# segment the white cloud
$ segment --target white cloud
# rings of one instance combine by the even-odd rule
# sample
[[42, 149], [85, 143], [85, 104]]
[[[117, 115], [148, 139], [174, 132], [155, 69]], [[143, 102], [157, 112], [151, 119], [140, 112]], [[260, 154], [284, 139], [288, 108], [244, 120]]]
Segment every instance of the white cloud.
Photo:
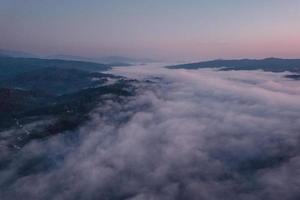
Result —
[[[209, 70], [172, 70], [156, 67], [135, 67], [114, 69], [113, 73], [141, 79], [150, 78], [153, 83], [144, 82], [139, 84], [139, 91], [136, 97], [128, 99], [128, 103], [122, 105], [112, 102], [101, 105], [92, 114], [93, 120], [76, 132], [79, 141], [67, 146], [65, 140], [70, 136], [58, 136], [43, 142], [37, 141], [25, 147], [10, 168], [0, 174], [5, 180], [0, 183], [8, 189], [1, 192], [4, 198], [22, 197], [26, 199], [142, 199], [291, 199], [297, 199], [300, 194], [298, 190], [300, 177], [299, 168], [300, 92], [299, 82], [286, 79], [280, 74], [257, 71], [226, 72]], [[47, 156], [54, 164], [48, 169], [16, 179], [19, 162], [24, 162], [39, 156]], [[98, 113], [106, 112], [104, 117]], [[15, 180], [10, 183], [8, 179]]]

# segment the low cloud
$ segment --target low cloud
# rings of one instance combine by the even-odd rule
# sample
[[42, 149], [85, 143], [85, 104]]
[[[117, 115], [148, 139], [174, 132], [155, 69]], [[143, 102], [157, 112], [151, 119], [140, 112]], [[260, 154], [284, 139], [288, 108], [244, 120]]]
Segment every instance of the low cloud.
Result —
[[2, 168], [0, 172], [0, 195], [4, 199], [125, 199], [135, 200], [202, 199], [206, 200], [229, 199], [247, 199], [251, 200], [262, 199], [298, 199], [300, 195], [300, 146], [299, 141], [300, 119], [300, 91], [299, 82], [283, 78], [283, 74], [257, 71], [240, 71], [236, 72], [207, 70], [172, 70], [163, 68], [145, 67], [115, 68], [112, 73], [141, 79], [137, 96], [128, 98], [126, 105], [108, 101], [100, 106], [91, 113], [92, 120], [75, 132], [53, 137], [43, 141], [35, 141], [24, 147], [13, 159], [10, 165]]

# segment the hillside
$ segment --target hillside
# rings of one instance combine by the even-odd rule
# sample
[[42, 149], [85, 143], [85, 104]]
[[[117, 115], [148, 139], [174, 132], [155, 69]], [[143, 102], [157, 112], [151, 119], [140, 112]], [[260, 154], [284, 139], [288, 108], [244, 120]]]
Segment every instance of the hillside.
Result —
[[173, 69], [190, 69], [211, 68], [223, 68], [220, 70], [259, 70], [275, 72], [281, 72], [288, 71], [296, 73], [300, 73], [300, 59], [289, 59], [271, 58], [267, 58], [265, 59], [258, 60], [254, 59], [250, 59], [232, 60], [215, 60], [195, 63], [191, 63], [172, 66], [168, 66], [168, 68]]
[[77, 61], [57, 60], [49, 59], [27, 58], [20, 58], [4, 57], [0, 57], [0, 79], [2, 79], [15, 75], [36, 70], [43, 68], [53, 68], [68, 69], [77, 69], [85, 71], [104, 71], [110, 69], [110, 66], [102, 64], [89, 62]]
[[5, 140], [12, 148], [20, 148], [32, 140], [46, 137], [74, 129], [83, 124], [89, 117], [90, 111], [94, 109], [102, 102], [107, 100], [116, 101], [120, 101], [127, 96], [133, 95], [134, 89], [132, 81], [119, 76], [70, 68], [64, 68], [42, 67], [37, 66], [38, 70], [30, 67], [31, 71], [25, 70], [14, 75], [12, 73], [6, 74], [5, 79], [0, 80], [0, 132], [11, 129], [15, 129], [15, 134], [10, 135], [1, 139], [0, 136], [0, 141]]

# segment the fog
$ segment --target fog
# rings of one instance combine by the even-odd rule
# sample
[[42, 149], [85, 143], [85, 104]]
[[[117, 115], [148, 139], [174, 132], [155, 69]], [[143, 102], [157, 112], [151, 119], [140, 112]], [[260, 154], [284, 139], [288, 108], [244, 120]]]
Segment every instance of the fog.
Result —
[[[214, 200], [221, 199], [243, 199], [247, 200], [266, 199], [300, 199], [300, 146], [299, 141], [300, 119], [300, 82], [284, 78], [285, 73], [275, 73], [259, 71], [217, 71], [213, 69], [189, 70], [174, 70], [156, 66], [139, 66], [114, 68], [110, 73], [138, 79], [136, 96], [127, 98], [123, 104], [110, 101], [100, 105], [90, 114], [92, 119], [75, 132], [70, 132], [42, 140], [33, 141], [15, 154], [11, 164], [0, 171], [0, 199], [109, 199], [151, 200], [192, 199]], [[8, 149], [2, 148], [1, 157], [11, 153]], [[26, 166], [35, 164], [34, 171], [28, 171]]]

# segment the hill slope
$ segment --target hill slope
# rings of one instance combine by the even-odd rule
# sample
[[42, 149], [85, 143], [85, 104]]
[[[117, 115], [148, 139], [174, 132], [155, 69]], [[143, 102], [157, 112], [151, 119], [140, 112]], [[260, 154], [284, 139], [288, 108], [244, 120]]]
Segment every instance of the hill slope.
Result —
[[87, 71], [102, 71], [110, 69], [111, 68], [107, 65], [97, 63], [78, 61], [55, 60], [48, 59], [28, 58], [20, 58], [4, 57], [0, 57], [0, 79], [3, 79], [12, 76], [31, 71], [36, 70], [43, 68], [47, 68], [51, 67], [65, 69], [77, 69]]
[[300, 73], [300, 59], [290, 59], [270, 58], [260, 60], [252, 59], [230, 60], [217, 60], [185, 64], [172, 66], [168, 66], [168, 68], [173, 69], [189, 69], [210, 68], [222, 68], [222, 70], [261, 70], [275, 72], [281, 72], [288, 71], [298, 73]]

